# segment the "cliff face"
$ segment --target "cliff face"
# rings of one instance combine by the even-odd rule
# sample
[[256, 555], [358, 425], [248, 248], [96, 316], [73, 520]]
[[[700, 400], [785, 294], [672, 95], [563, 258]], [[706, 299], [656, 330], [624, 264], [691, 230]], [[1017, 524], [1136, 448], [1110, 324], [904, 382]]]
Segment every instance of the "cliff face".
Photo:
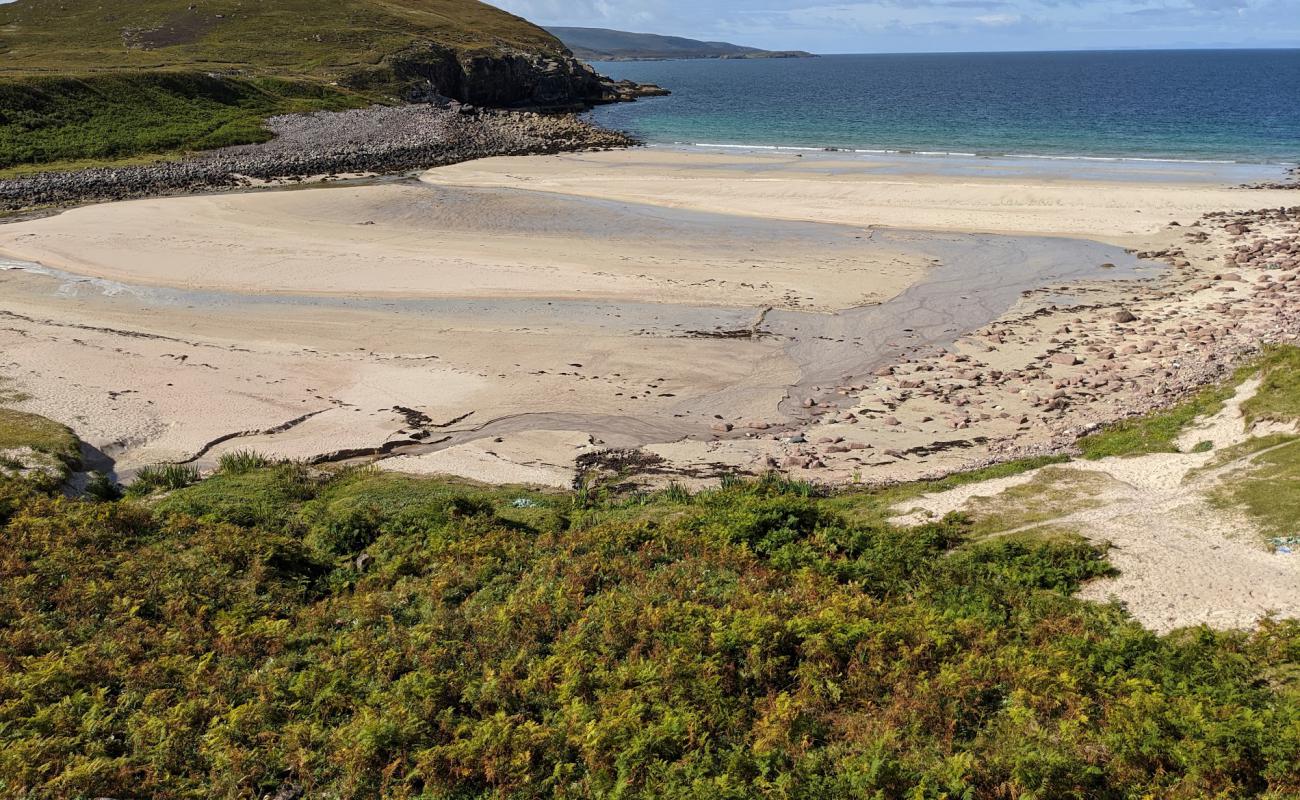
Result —
[[590, 66], [566, 54], [538, 54], [512, 50], [466, 54], [430, 43], [416, 46], [389, 58], [384, 66], [351, 73], [341, 82], [347, 87], [361, 90], [382, 89], [395, 92], [408, 102], [430, 102], [446, 98], [473, 105], [501, 108], [525, 108], [550, 111], [579, 110], [598, 104], [629, 100], [639, 96], [667, 93], [655, 87], [614, 82], [600, 75]]
[[408, 102], [426, 102], [446, 98], [469, 104], [491, 107], [566, 110], [581, 108], [602, 101], [602, 81], [592, 68], [568, 56], [505, 50], [489, 53], [462, 53], [431, 43], [414, 46], [391, 57], [381, 66], [349, 74], [340, 82], [345, 86], [360, 90], [380, 89], [394, 92]]
[[477, 107], [570, 111], [647, 94], [642, 87], [607, 81], [573, 56], [557, 38], [525, 20], [475, 0], [35, 0], [0, 0], [0, 165], [120, 158], [263, 141], [267, 136], [264, 120], [282, 113], [341, 109], [387, 103], [454, 100]]

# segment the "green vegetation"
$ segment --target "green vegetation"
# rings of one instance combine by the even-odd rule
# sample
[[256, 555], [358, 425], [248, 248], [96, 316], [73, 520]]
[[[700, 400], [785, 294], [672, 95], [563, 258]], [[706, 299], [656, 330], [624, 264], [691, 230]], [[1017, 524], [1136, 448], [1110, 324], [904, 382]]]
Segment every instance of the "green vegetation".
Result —
[[401, 89], [400, 64], [413, 59], [432, 59], [431, 65], [507, 50], [557, 56], [564, 47], [543, 29], [477, 0], [284, 0], [250, 3], [239, 0], [209, 0], [189, 5], [168, 0], [19, 0], [0, 4], [0, 170], [117, 161], [265, 140], [264, 119], [274, 114], [355, 107], [391, 97]]
[[357, 72], [383, 65], [386, 60], [423, 42], [467, 53], [511, 48], [528, 52], [558, 54], [564, 49], [557, 39], [535, 25], [477, 0], [280, 0], [252, 3], [241, 0], [206, 0], [188, 5], [170, 0], [63, 0], [55, 5], [41, 0], [20, 0], [0, 6], [0, 73], [43, 74], [63, 72], [100, 73], [113, 70], [194, 69], [255, 77], [299, 75], [324, 81], [345, 79]]
[[993, 496], [976, 496], [969, 500], [965, 508], [973, 523], [972, 535], [985, 536], [1028, 527], [1101, 505], [1102, 501], [1097, 497], [1113, 482], [1109, 477], [1100, 473], [1082, 470], [1053, 468], [1049, 467], [1041, 471], [1028, 482], [1011, 487]]
[[113, 73], [82, 78], [28, 78], [21, 80], [0, 80], [0, 168], [86, 159], [105, 161], [190, 149], [205, 149], [266, 140], [269, 136], [263, 124], [266, 117], [281, 113], [349, 108], [364, 102], [357, 96], [315, 84], [271, 79], [240, 80], [191, 72], [156, 72], [152, 73]]
[[1080, 582], [1109, 572], [1101, 553], [1067, 532], [1044, 530], [978, 542], [959, 516], [907, 531], [868, 518], [881, 499], [821, 498], [806, 485], [770, 478], [692, 495], [684, 491], [616, 498], [479, 487], [358, 470], [330, 473], [278, 464], [230, 470], [150, 500], [83, 502], [47, 495], [20, 481], [0, 480], [0, 797], [242, 798], [272, 795], [289, 783], [305, 797], [366, 798], [698, 797], [703, 798], [1287, 798], [1300, 794], [1300, 624], [1272, 622], [1251, 634], [1192, 629], [1161, 638], [1141, 629], [1118, 608], [1071, 599]]
[[80, 458], [79, 442], [67, 427], [40, 416], [0, 407], [0, 450], [28, 448], [54, 456], [70, 465], [75, 464]]
[[1273, 346], [1266, 349], [1258, 365], [1262, 382], [1255, 395], [1243, 403], [1242, 410], [1249, 424], [1266, 421], [1289, 422], [1300, 420], [1300, 347], [1290, 346]]
[[1234, 395], [1236, 387], [1245, 376], [1244, 374], [1224, 384], [1207, 388], [1188, 399], [1166, 410], [1123, 421], [1107, 426], [1098, 432], [1079, 439], [1078, 445], [1086, 459], [1094, 460], [1114, 456], [1124, 456], [1179, 451], [1176, 441], [1179, 435], [1198, 418], [1215, 414], [1222, 410], [1224, 403]]
[[[1176, 439], [1195, 419], [1218, 413], [1243, 381], [1255, 374], [1261, 375], [1261, 385], [1256, 394], [1241, 405], [1247, 424], [1263, 421], [1291, 422], [1300, 419], [1300, 348], [1292, 345], [1271, 345], [1253, 362], [1242, 367], [1226, 382], [1205, 389], [1189, 399], [1166, 410], [1110, 425], [1099, 432], [1080, 439], [1078, 444], [1085, 458], [1094, 460], [1107, 457], [1178, 451]], [[1204, 444], [1198, 444], [1194, 452], [1205, 452]]]
[[161, 491], [169, 491], [184, 488], [200, 481], [202, 475], [197, 468], [190, 465], [176, 464], [161, 464], [148, 466], [137, 471], [130, 489], [131, 494], [143, 495]]
[[219, 471], [225, 474], [241, 474], [268, 466], [272, 463], [265, 457], [255, 452], [242, 450], [223, 454], [219, 459]]
[[1300, 445], [1300, 440], [1293, 437], [1278, 437], [1282, 440], [1270, 439], [1273, 448], [1262, 451], [1252, 459], [1252, 468], [1231, 475], [1212, 493], [1211, 499], [1219, 505], [1241, 507], [1258, 522], [1263, 533], [1270, 537], [1288, 537], [1300, 535]]
[[13, 474], [26, 474], [31, 480], [51, 489], [63, 481], [71, 469], [80, 464], [80, 444], [74, 434], [65, 426], [40, 416], [0, 407], [0, 479]]

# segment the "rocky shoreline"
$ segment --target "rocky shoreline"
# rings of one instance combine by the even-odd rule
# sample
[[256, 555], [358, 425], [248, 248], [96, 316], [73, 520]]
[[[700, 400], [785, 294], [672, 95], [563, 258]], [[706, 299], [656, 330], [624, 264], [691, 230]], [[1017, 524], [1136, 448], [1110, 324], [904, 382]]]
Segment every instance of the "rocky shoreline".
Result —
[[482, 110], [452, 102], [439, 105], [377, 106], [357, 110], [278, 116], [267, 121], [276, 138], [262, 144], [238, 146], [195, 154], [178, 161], [62, 172], [46, 172], [0, 181], [0, 211], [15, 212], [37, 208], [247, 187], [260, 184], [349, 175], [369, 175], [430, 168], [491, 156], [547, 154], [626, 147], [639, 143], [626, 134], [601, 128], [572, 115], [547, 115], [529, 112]]
[[[1211, 212], [1188, 227], [1170, 226], [1182, 243], [1135, 255], [1169, 265], [1166, 274], [1156, 280], [1056, 287], [1026, 294], [1025, 309], [961, 338], [954, 346], [918, 353], [877, 371], [873, 382], [836, 388], [840, 399], [809, 402], [810, 421], [800, 433], [778, 433], [764, 465], [826, 484], [864, 483], [878, 485], [934, 478], [1023, 457], [1078, 454], [1078, 438], [1116, 421], [1163, 409], [1225, 377], [1268, 344], [1300, 342], [1300, 207]], [[925, 468], [938, 443], [968, 454], [942, 466]], [[1036, 297], [1075, 296], [1078, 302], [1041, 304]]]

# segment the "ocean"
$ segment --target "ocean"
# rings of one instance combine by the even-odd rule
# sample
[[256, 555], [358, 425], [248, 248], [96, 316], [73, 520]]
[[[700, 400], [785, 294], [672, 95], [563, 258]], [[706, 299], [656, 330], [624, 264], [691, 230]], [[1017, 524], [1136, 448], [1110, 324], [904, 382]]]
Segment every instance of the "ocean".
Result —
[[950, 54], [837, 55], [808, 59], [597, 62], [597, 69], [608, 76], [664, 85], [674, 95], [597, 108], [591, 115], [602, 125], [632, 131], [651, 143], [729, 145], [1044, 158], [1144, 159], [1269, 164], [1300, 163], [1300, 50], [1203, 50]]

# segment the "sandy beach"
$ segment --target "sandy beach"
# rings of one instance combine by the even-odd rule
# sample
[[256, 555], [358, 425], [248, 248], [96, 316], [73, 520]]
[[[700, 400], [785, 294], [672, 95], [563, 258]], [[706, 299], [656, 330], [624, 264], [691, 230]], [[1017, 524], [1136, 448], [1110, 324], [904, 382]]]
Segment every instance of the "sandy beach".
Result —
[[[898, 174], [909, 162], [644, 149], [587, 154], [483, 160], [426, 172], [417, 181], [385, 180], [315, 188], [144, 200], [90, 206], [0, 227], [6, 319], [4, 379], [30, 398], [24, 407], [67, 421], [126, 473], [159, 460], [209, 463], [225, 449], [256, 448], [270, 455], [311, 459], [388, 455], [393, 469], [458, 472], [478, 478], [572, 483], [574, 455], [583, 450], [642, 446], [660, 471], [705, 479], [723, 467], [755, 472], [775, 466], [834, 482], [898, 480], [942, 472], [1016, 452], [1059, 446], [1081, 427], [1140, 408], [1207, 377], [1189, 367], [1148, 387], [1135, 375], [1160, 368], [1178, 341], [1124, 359], [1132, 389], [1046, 412], [1036, 401], [1095, 364], [1064, 365], [1053, 331], [1092, 306], [1083, 325], [1099, 343], [1113, 332], [1106, 307], [1149, 303], [1138, 340], [1184, 313], [1170, 305], [1175, 288], [1220, 265], [1231, 236], [1219, 232], [1190, 249], [1179, 227], [1221, 207], [1281, 207], [1291, 194], [1230, 188], [1193, 173], [1078, 181], [1056, 172], [1015, 176]], [[962, 403], [958, 388], [919, 397], [902, 376], [924, 369], [969, 384], [978, 366], [1006, 375], [1044, 358], [1051, 363], [985, 399]], [[1005, 325], [995, 354], [986, 343], [995, 324]], [[1118, 246], [1164, 253], [1138, 260]]]
[[[22, 408], [68, 423], [95, 451], [95, 463], [126, 479], [141, 466], [168, 461], [211, 467], [223, 453], [244, 450], [316, 463], [376, 462], [383, 469], [566, 488], [582, 480], [706, 485], [725, 473], [757, 475], [772, 469], [827, 485], [881, 484], [932, 477], [1018, 457], [1068, 452], [1078, 437], [1101, 424], [1169, 404], [1229, 371], [1263, 343], [1295, 341], [1300, 331], [1300, 216], [1294, 191], [1235, 188], [1218, 167], [1109, 167], [1088, 178], [1050, 169], [943, 162], [648, 149], [589, 154], [482, 160], [394, 179], [307, 188], [118, 202], [0, 226], [0, 379]], [[1268, 610], [1295, 575], [1264, 555], [1250, 534], [1185, 545], [1236, 559], [1213, 581], [1179, 571], [1125, 536], [1135, 518], [1173, 542], [1205, 527], [1206, 502], [1175, 479], [1201, 462], [1190, 457], [1147, 465], [1169, 481], [1134, 480], [1130, 464], [1104, 465], [1078, 478], [1114, 502], [1060, 510], [1064, 523], [1119, 546], [1124, 578], [1089, 591], [1118, 594], [1157, 630], [1199, 621], [1237, 627]], [[901, 514], [961, 509], [973, 494], [898, 509]], [[1177, 572], [1181, 596], [1148, 589]], [[1020, 484], [981, 486], [991, 496]]]
[[[1062, 293], [1105, 305], [1165, 297], [1186, 271], [1215, 268], [1228, 241], [1201, 242], [1195, 257], [1137, 260], [1112, 245], [1152, 250], [1183, 246], [1178, 228], [1217, 208], [1284, 206], [1287, 192], [1246, 191], [1172, 172], [1167, 180], [1071, 180], [1066, 176], [899, 175], [897, 162], [644, 149], [603, 153], [483, 160], [426, 172], [418, 181], [376, 181], [317, 188], [130, 201], [85, 207], [0, 228], [0, 253], [14, 268], [4, 273], [12, 342], [4, 375], [30, 397], [30, 408], [72, 421], [125, 470], [153, 461], [209, 459], [227, 442], [292, 457], [331, 457], [343, 452], [394, 452], [403, 468], [458, 470], [446, 452], [484, 440], [554, 428], [590, 437], [588, 447], [644, 446], [694, 475], [723, 464], [752, 469], [824, 464], [831, 480], [915, 477], [986, 457], [990, 448], [1043, 446], [1071, 429], [1022, 419], [1034, 408], [1025, 398], [1001, 403], [980, 443], [902, 460], [879, 455], [835, 468], [833, 453], [793, 457], [769, 429], [789, 439], [808, 423], [852, 414], [859, 446], [901, 453], [951, 438], [941, 399], [912, 400], [884, 415], [851, 411], [876, 405], [899, 381], [879, 373], [896, 361], [984, 346], [974, 332], [998, 319], [1034, 318], [1019, 344], [978, 362], [1009, 370], [1047, 343], [1048, 299]], [[573, 455], [535, 442], [504, 462], [567, 464]], [[1089, 421], [1126, 410], [1124, 395], [1112, 395]], [[451, 425], [419, 430], [399, 407]], [[901, 424], [867, 424], [875, 415]]]

